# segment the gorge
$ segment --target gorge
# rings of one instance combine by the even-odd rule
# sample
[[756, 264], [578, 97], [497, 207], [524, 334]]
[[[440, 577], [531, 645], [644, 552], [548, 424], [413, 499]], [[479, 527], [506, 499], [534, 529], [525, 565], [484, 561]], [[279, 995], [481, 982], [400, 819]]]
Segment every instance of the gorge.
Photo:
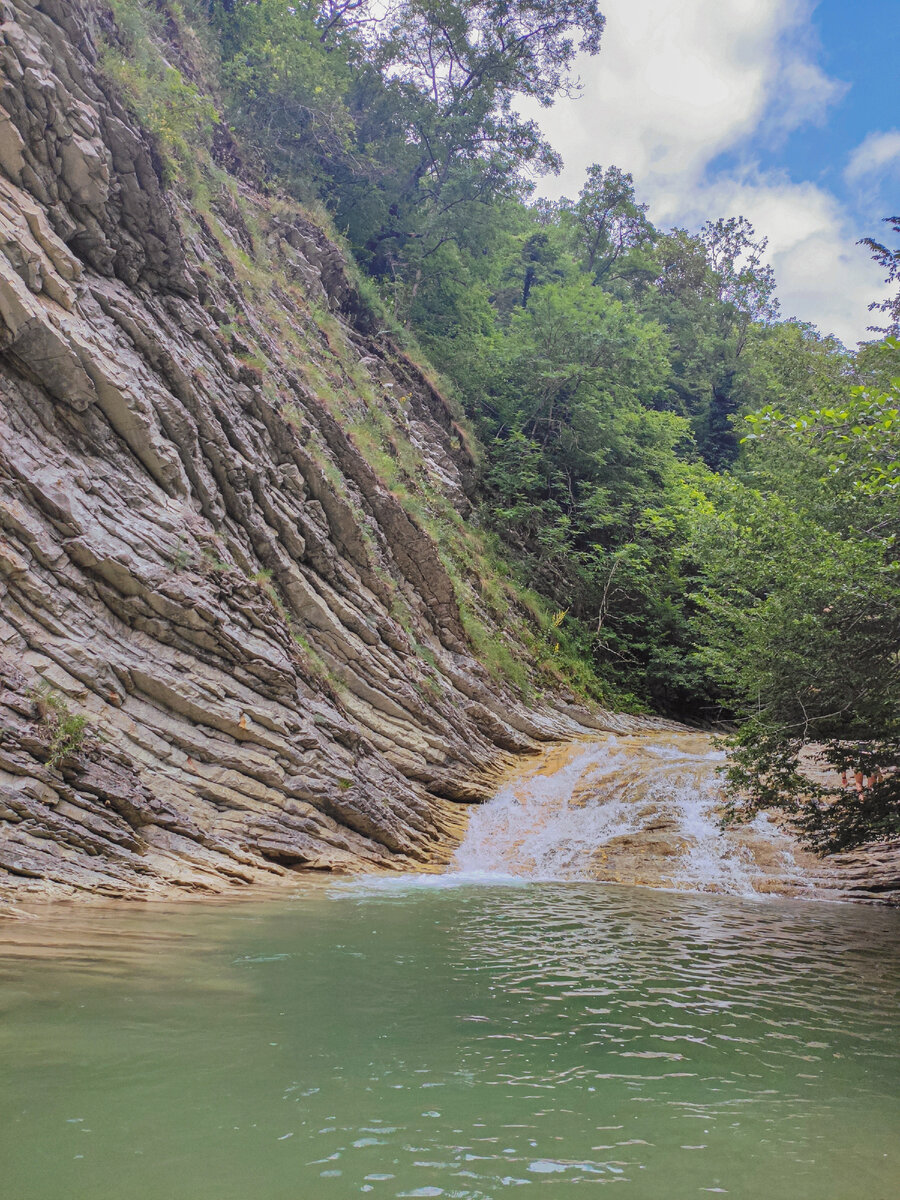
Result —
[[354, 1195], [499, 1200], [511, 1189], [617, 1185], [635, 1200], [887, 1200], [897, 1187], [900, 1108], [900, 845], [896, 466], [898, 341], [849, 350], [799, 321], [780, 321], [764, 244], [743, 217], [708, 222], [700, 232], [655, 229], [624, 170], [593, 166], [577, 202], [534, 200], [531, 175], [554, 168], [556, 154], [514, 106], [566, 93], [575, 52], [596, 56], [605, 20], [592, 0], [377, 4], [272, 0], [0, 0], [0, 1181], [9, 1200], [339, 1200]]
[[[422, 370], [373, 323], [342, 252], [294, 204], [259, 192], [226, 167], [237, 152], [220, 126], [218, 186], [202, 210], [164, 185], [158, 152], [110, 90], [98, 62], [108, 14], [103, 4], [4, 2], [2, 13], [2, 338], [2, 732], [0, 736], [0, 894], [8, 895], [129, 895], [249, 883], [292, 869], [403, 865], [429, 858], [458, 823], [453, 803], [487, 796], [506, 757], [590, 728], [621, 724], [557, 702], [530, 712], [477, 659], [470, 632], [484, 630], [522, 656], [515, 596], [502, 590], [487, 612], [477, 533], [465, 528], [474, 463], [451, 408]], [[59, 716], [85, 721], [83, 737], [53, 758], [50, 733]]]
[[[148, 897], [234, 889], [290, 876], [295, 869], [405, 869], [446, 864], [465, 826], [467, 806], [491, 797], [517, 760], [565, 740], [678, 728], [654, 717], [617, 714], [589, 699], [559, 652], [564, 615], [521, 587], [495, 549], [477, 508], [483, 465], [462, 414], [374, 309], [367, 279], [311, 211], [259, 180], [230, 129], [201, 104], [209, 55], [192, 34], [171, 25], [130, 44], [123, 20], [142, 5], [3, 0], [0, 138], [0, 317], [0, 483], [0, 897], [11, 904], [44, 897]], [[165, 157], [165, 129], [148, 132], [122, 80], [127, 55], [196, 120], [210, 149], [200, 177]], [[853, 895], [888, 897], [897, 890], [897, 841], [853, 852], [839, 870]]]

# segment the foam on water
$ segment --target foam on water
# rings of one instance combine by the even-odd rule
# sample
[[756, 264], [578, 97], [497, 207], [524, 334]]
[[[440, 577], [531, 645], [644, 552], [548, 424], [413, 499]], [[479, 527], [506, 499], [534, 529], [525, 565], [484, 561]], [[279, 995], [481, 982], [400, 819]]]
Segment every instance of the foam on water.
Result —
[[477, 870], [456, 870], [442, 874], [428, 873], [393, 875], [364, 875], [334, 884], [330, 889], [331, 894], [364, 898], [370, 898], [379, 896], [400, 897], [419, 891], [443, 891], [457, 888], [484, 885], [521, 887], [526, 881], [522, 876], [501, 871], [485, 871]]
[[589, 877], [584, 871], [587, 847], [597, 845], [638, 828], [631, 806], [610, 795], [604, 805], [572, 806], [574, 789], [587, 778], [599, 785], [606, 779], [614, 779], [622, 760], [606, 746], [590, 746], [552, 774], [539, 774], [506, 784], [491, 801], [473, 812], [465, 838], [453, 859], [454, 870], [463, 873], [506, 874], [533, 879], [576, 879]]

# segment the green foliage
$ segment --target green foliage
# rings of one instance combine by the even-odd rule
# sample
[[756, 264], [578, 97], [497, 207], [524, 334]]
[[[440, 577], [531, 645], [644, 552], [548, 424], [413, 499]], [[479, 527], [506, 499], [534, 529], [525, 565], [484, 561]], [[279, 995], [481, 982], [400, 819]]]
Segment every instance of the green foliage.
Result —
[[[869, 248], [875, 261], [886, 271], [885, 282], [889, 284], [900, 284], [900, 247], [891, 248], [873, 238], [865, 237], [859, 242]], [[873, 332], [900, 338], [900, 288], [896, 294], [880, 302], [872, 302], [869, 306], [870, 311], [885, 313], [887, 324], [882, 326], [870, 326]], [[892, 216], [883, 219], [890, 227], [893, 234], [900, 235], [900, 216]]]
[[[897, 445], [900, 432], [900, 373], [890, 381], [888, 392], [863, 385], [849, 389], [849, 395], [827, 407], [809, 408], [788, 416], [770, 404], [748, 417], [752, 432], [748, 437], [758, 439], [785, 433], [795, 446], [799, 442], [806, 445], [823, 468], [857, 491], [871, 495], [896, 492], [900, 486], [900, 452]], [[885, 341], [885, 349], [893, 353], [896, 367], [900, 367], [900, 341], [891, 337]]]
[[257, 3], [217, 4], [212, 11], [222, 35], [222, 79], [230, 99], [230, 118], [242, 129], [253, 132], [251, 142], [268, 166], [303, 181], [305, 194], [316, 181], [323, 160], [341, 161], [350, 153], [353, 125], [346, 103], [351, 78], [346, 55], [341, 53], [342, 32], [335, 26], [330, 37], [323, 38], [317, 5], [294, 4], [284, 0], [261, 0]]
[[52, 769], [64, 759], [78, 752], [88, 731], [88, 718], [82, 714], [74, 714], [63, 696], [43, 680], [27, 692], [37, 710], [39, 717], [50, 733], [47, 766]]
[[414, 282], [428, 258], [446, 244], [470, 245], [472, 226], [484, 223], [478, 212], [505, 196], [519, 195], [528, 186], [524, 171], [555, 169], [559, 162], [534, 123], [519, 116], [513, 104], [515, 97], [528, 97], [545, 105], [574, 86], [569, 72], [576, 52], [597, 53], [604, 22], [593, 0], [467, 0], [463, 2], [404, 0], [389, 6], [374, 3], [293, 3], [283, 0], [215, 0], [211, 15], [222, 36], [223, 78], [229, 86], [231, 119], [252, 134], [269, 167], [287, 176], [303, 196], [314, 190], [327, 197], [365, 265], [380, 278]]
[[176, 573], [191, 569], [195, 560], [194, 556], [190, 549], [184, 545], [183, 535], [179, 535], [175, 548], [170, 558], [171, 566]]
[[631, 251], [653, 241], [654, 232], [646, 216], [647, 206], [635, 200], [633, 177], [614, 165], [604, 170], [596, 163], [588, 169], [586, 181], [575, 204], [562, 203], [573, 229], [576, 243], [587, 270], [597, 285], [607, 277], [619, 261]]
[[[896, 397], [853, 389], [843, 408], [813, 409], [790, 419], [770, 408], [751, 416], [747, 475], [757, 486], [711, 476], [696, 508], [695, 535], [703, 572], [695, 594], [696, 622], [706, 668], [718, 680], [741, 724], [729, 743], [732, 752], [729, 776], [737, 811], [747, 815], [774, 805], [793, 814], [799, 826], [820, 849], [833, 849], [900, 832], [900, 563], [895, 554], [900, 517], [895, 494], [900, 443], [896, 418]], [[863, 772], [877, 779], [860, 800], [822, 779], [821, 770]], [[817, 746], [818, 769], [801, 754], [812, 744]]]
[[155, 138], [164, 169], [164, 182], [171, 183], [176, 177], [195, 179], [197, 152], [207, 150], [218, 115], [212, 102], [174, 66], [167, 62], [154, 44], [161, 35], [162, 19], [157, 7], [148, 0], [110, 0], [119, 35], [119, 41], [108, 40], [102, 48], [102, 67], [138, 120]]
[[532, 290], [527, 308], [518, 308], [482, 342], [470, 360], [463, 392], [490, 455], [486, 478], [490, 499], [486, 517], [529, 562], [529, 573], [537, 588], [568, 609], [607, 679], [623, 692], [639, 691], [658, 704], [675, 705], [686, 678], [674, 665], [679, 656], [669, 644], [677, 618], [672, 600], [681, 583], [659, 551], [678, 537], [675, 520], [664, 510], [673, 501], [680, 476], [676, 452], [691, 441], [686, 420], [651, 406], [663, 393], [668, 371], [667, 340], [658, 324], [643, 319], [632, 304], [615, 299], [579, 274], [568, 285], [550, 284]]

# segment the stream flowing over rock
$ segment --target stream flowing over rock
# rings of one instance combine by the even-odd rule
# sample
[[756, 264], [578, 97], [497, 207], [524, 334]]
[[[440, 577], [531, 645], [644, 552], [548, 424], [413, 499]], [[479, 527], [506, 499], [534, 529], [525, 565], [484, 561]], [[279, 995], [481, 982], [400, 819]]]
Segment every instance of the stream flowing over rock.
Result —
[[884, 899], [896, 894], [897, 861], [888, 848], [822, 859], [804, 850], [792, 835], [764, 813], [751, 822], [722, 829], [720, 821], [724, 796], [718, 769], [726, 757], [707, 734], [691, 731], [660, 730], [607, 737], [550, 748], [500, 789], [492, 800], [475, 811], [450, 866], [459, 878], [508, 878], [560, 882], [598, 881], [749, 898], [774, 895], [813, 899]]

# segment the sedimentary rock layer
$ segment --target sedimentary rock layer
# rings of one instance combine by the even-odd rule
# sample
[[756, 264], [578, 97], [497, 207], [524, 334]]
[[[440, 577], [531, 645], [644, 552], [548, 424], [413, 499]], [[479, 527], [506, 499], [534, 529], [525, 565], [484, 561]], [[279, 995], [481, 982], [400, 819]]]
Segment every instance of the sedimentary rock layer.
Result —
[[302, 867], [389, 866], [432, 858], [458, 823], [454, 802], [483, 796], [507, 755], [578, 729], [577, 714], [528, 715], [480, 666], [467, 644], [455, 586], [435, 539], [386, 486], [361, 451], [354, 424], [377, 419], [412, 451], [423, 480], [465, 514], [473, 467], [446, 403], [424, 376], [373, 322], [352, 283], [341, 251], [295, 206], [257, 191], [246, 179], [226, 179], [204, 212], [166, 178], [153, 141], [124, 109], [98, 67], [99, 40], [115, 33], [103, 4], [76, 0], [0, 0], [0, 719], [0, 892], [144, 894], [173, 886], [216, 888]]

